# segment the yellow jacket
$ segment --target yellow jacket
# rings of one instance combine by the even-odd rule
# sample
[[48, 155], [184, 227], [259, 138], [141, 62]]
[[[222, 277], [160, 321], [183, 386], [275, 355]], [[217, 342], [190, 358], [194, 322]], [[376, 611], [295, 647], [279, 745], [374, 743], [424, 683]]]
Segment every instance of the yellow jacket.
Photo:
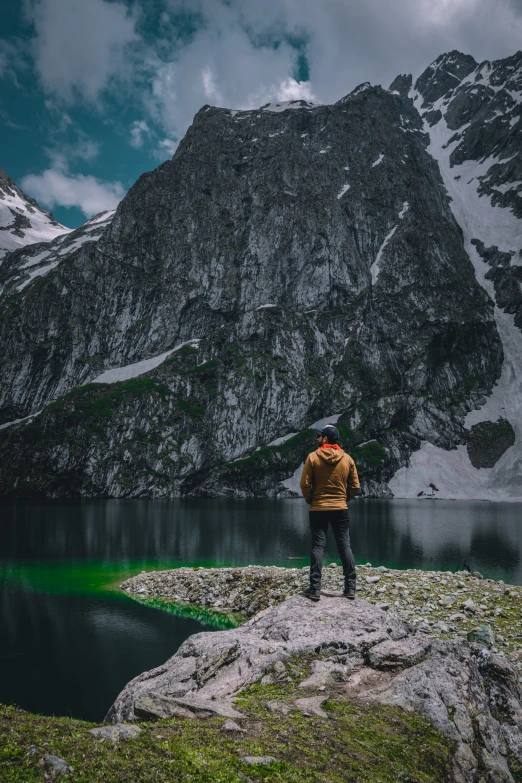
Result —
[[340, 448], [322, 447], [309, 454], [305, 463], [300, 483], [301, 492], [306, 502], [311, 505], [310, 510], [315, 511], [338, 510], [347, 508], [347, 503], [360, 492], [360, 485], [356, 467], [352, 458]]

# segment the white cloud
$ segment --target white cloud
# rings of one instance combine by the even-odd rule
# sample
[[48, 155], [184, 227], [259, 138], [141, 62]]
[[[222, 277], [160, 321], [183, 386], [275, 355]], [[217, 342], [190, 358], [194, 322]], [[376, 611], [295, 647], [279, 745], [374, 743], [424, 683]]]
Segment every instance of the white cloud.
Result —
[[[255, 108], [269, 101], [301, 98], [327, 103], [336, 101], [364, 80], [388, 86], [397, 73], [412, 72], [417, 76], [442, 52], [455, 48], [471, 53], [478, 59], [501, 57], [514, 53], [522, 39], [522, 13], [515, 0], [497, 0], [493, 7], [490, 0], [404, 0], [394, 4], [386, 0], [322, 0], [270, 0], [260, 3], [249, 0], [212, 0], [166, 0], [173, 19], [179, 18], [180, 9], [201, 15], [203, 22], [187, 44], [173, 46], [170, 58], [148, 63], [153, 68], [151, 113], [169, 134], [181, 137], [198, 109], [205, 103], [239, 109]], [[298, 53], [287, 41], [301, 39], [310, 72], [310, 82], [299, 83], [294, 79]], [[168, 17], [164, 15], [163, 24], [167, 25]]]
[[169, 156], [173, 155], [178, 145], [179, 142], [166, 138], [159, 142], [160, 154], [163, 159], [164, 157], [164, 153], [168, 154]]
[[66, 174], [64, 170], [50, 168], [38, 175], [26, 175], [21, 182], [21, 187], [41, 204], [51, 209], [58, 205], [65, 207], [79, 207], [88, 218], [101, 211], [115, 209], [125, 194], [125, 189], [120, 182], [103, 182], [92, 176]]
[[96, 101], [101, 91], [105, 89], [112, 78], [124, 78], [127, 71], [125, 65], [129, 46], [139, 39], [135, 31], [136, 19], [122, 2], [106, 2], [102, 0], [27, 0], [30, 18], [35, 26], [34, 53], [37, 70], [45, 91], [55, 94], [65, 100], [72, 100], [76, 92], [90, 102]]
[[300, 85], [292, 78], [298, 54], [289, 43], [282, 42], [277, 47], [270, 41], [265, 41], [264, 45], [255, 45], [248, 33], [241, 25], [237, 13], [220, 2], [214, 4], [204, 6], [209, 13], [207, 22], [188, 44], [173, 54], [169, 62], [157, 62], [152, 82], [152, 99], [150, 109], [168, 133], [179, 138], [183, 135], [196, 112], [206, 103], [238, 109], [252, 109], [271, 101], [289, 99], [285, 96], [309, 98], [313, 95], [309, 84]]
[[[139, 150], [147, 140], [155, 144], [154, 156], [171, 155], [198, 110], [206, 103], [238, 109], [252, 109], [268, 102], [301, 98], [326, 103], [334, 102], [365, 80], [386, 87], [399, 72], [418, 74], [441, 53], [455, 48], [472, 54], [477, 60], [507, 56], [519, 48], [522, 37], [522, 11], [519, 0], [403, 0], [399, 3], [382, 0], [263, 0], [163, 0], [159, 37], [153, 42], [148, 31], [147, 43], [137, 34], [140, 19], [145, 19], [146, 0], [84, 0], [27, 0], [35, 28], [34, 55], [43, 88], [63, 100], [97, 101], [105, 89], [121, 96], [122, 85], [144, 109], [143, 119], [132, 124], [128, 143]], [[311, 81], [295, 81], [299, 53], [289, 42], [301, 40], [301, 54], [305, 53]], [[180, 23], [187, 13], [196, 25], [188, 38], [181, 38]], [[0, 61], [0, 68], [6, 68], [5, 55]]]
[[151, 136], [151, 130], [148, 125], [145, 121], [134, 121], [131, 127], [130, 134], [130, 138], [129, 143], [133, 148], [138, 149], [142, 147], [144, 142], [144, 136]]

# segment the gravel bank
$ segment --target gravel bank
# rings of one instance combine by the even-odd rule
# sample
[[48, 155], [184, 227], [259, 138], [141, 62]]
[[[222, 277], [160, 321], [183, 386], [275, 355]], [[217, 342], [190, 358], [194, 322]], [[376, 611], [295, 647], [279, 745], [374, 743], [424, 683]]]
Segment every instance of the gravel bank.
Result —
[[[368, 565], [357, 567], [357, 595], [407, 620], [422, 632], [444, 638], [465, 638], [483, 626], [482, 635], [495, 652], [503, 652], [518, 668], [522, 670], [522, 588], [463, 572], [408, 570], [393, 570], [382, 567], [374, 568]], [[140, 599], [163, 598], [175, 603], [202, 606], [215, 611], [239, 613], [249, 618], [262, 610], [280, 603], [290, 596], [298, 594], [308, 585], [308, 568], [286, 568], [258, 566], [249, 566], [242, 568], [188, 568], [142, 573], [125, 581], [120, 587], [126, 593]], [[323, 572], [323, 593], [340, 594], [343, 586], [342, 569], [332, 562]]]

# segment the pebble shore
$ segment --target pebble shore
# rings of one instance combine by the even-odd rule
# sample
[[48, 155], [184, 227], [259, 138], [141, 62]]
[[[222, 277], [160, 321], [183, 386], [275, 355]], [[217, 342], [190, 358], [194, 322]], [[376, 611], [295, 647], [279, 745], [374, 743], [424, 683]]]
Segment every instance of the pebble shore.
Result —
[[[502, 652], [522, 671], [522, 588], [463, 571], [455, 573], [447, 571], [395, 570], [366, 564], [357, 568], [357, 596], [407, 620], [421, 632], [445, 638], [473, 638], [478, 632], [494, 652]], [[248, 619], [262, 610], [280, 603], [290, 596], [301, 593], [308, 585], [309, 568], [284, 568], [272, 566], [250, 566], [241, 568], [182, 568], [164, 571], [144, 572], [125, 581], [120, 588], [128, 594], [143, 600], [159, 598], [183, 605], [201, 606], [213, 611], [239, 614]], [[323, 570], [322, 590], [325, 595], [341, 595], [343, 586], [342, 568], [332, 563]]]

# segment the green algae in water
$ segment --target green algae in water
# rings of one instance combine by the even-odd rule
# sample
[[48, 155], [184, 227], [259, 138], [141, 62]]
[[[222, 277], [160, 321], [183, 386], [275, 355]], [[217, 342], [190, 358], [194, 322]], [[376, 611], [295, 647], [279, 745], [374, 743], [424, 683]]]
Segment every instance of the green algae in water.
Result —
[[220, 630], [224, 630], [237, 627], [245, 622], [247, 618], [239, 613], [220, 611], [217, 609], [211, 609], [187, 603], [177, 602], [168, 598], [139, 596], [135, 594], [128, 594], [128, 596], [151, 608], [160, 609], [176, 616], [192, 619], [205, 625], [213, 627]]

